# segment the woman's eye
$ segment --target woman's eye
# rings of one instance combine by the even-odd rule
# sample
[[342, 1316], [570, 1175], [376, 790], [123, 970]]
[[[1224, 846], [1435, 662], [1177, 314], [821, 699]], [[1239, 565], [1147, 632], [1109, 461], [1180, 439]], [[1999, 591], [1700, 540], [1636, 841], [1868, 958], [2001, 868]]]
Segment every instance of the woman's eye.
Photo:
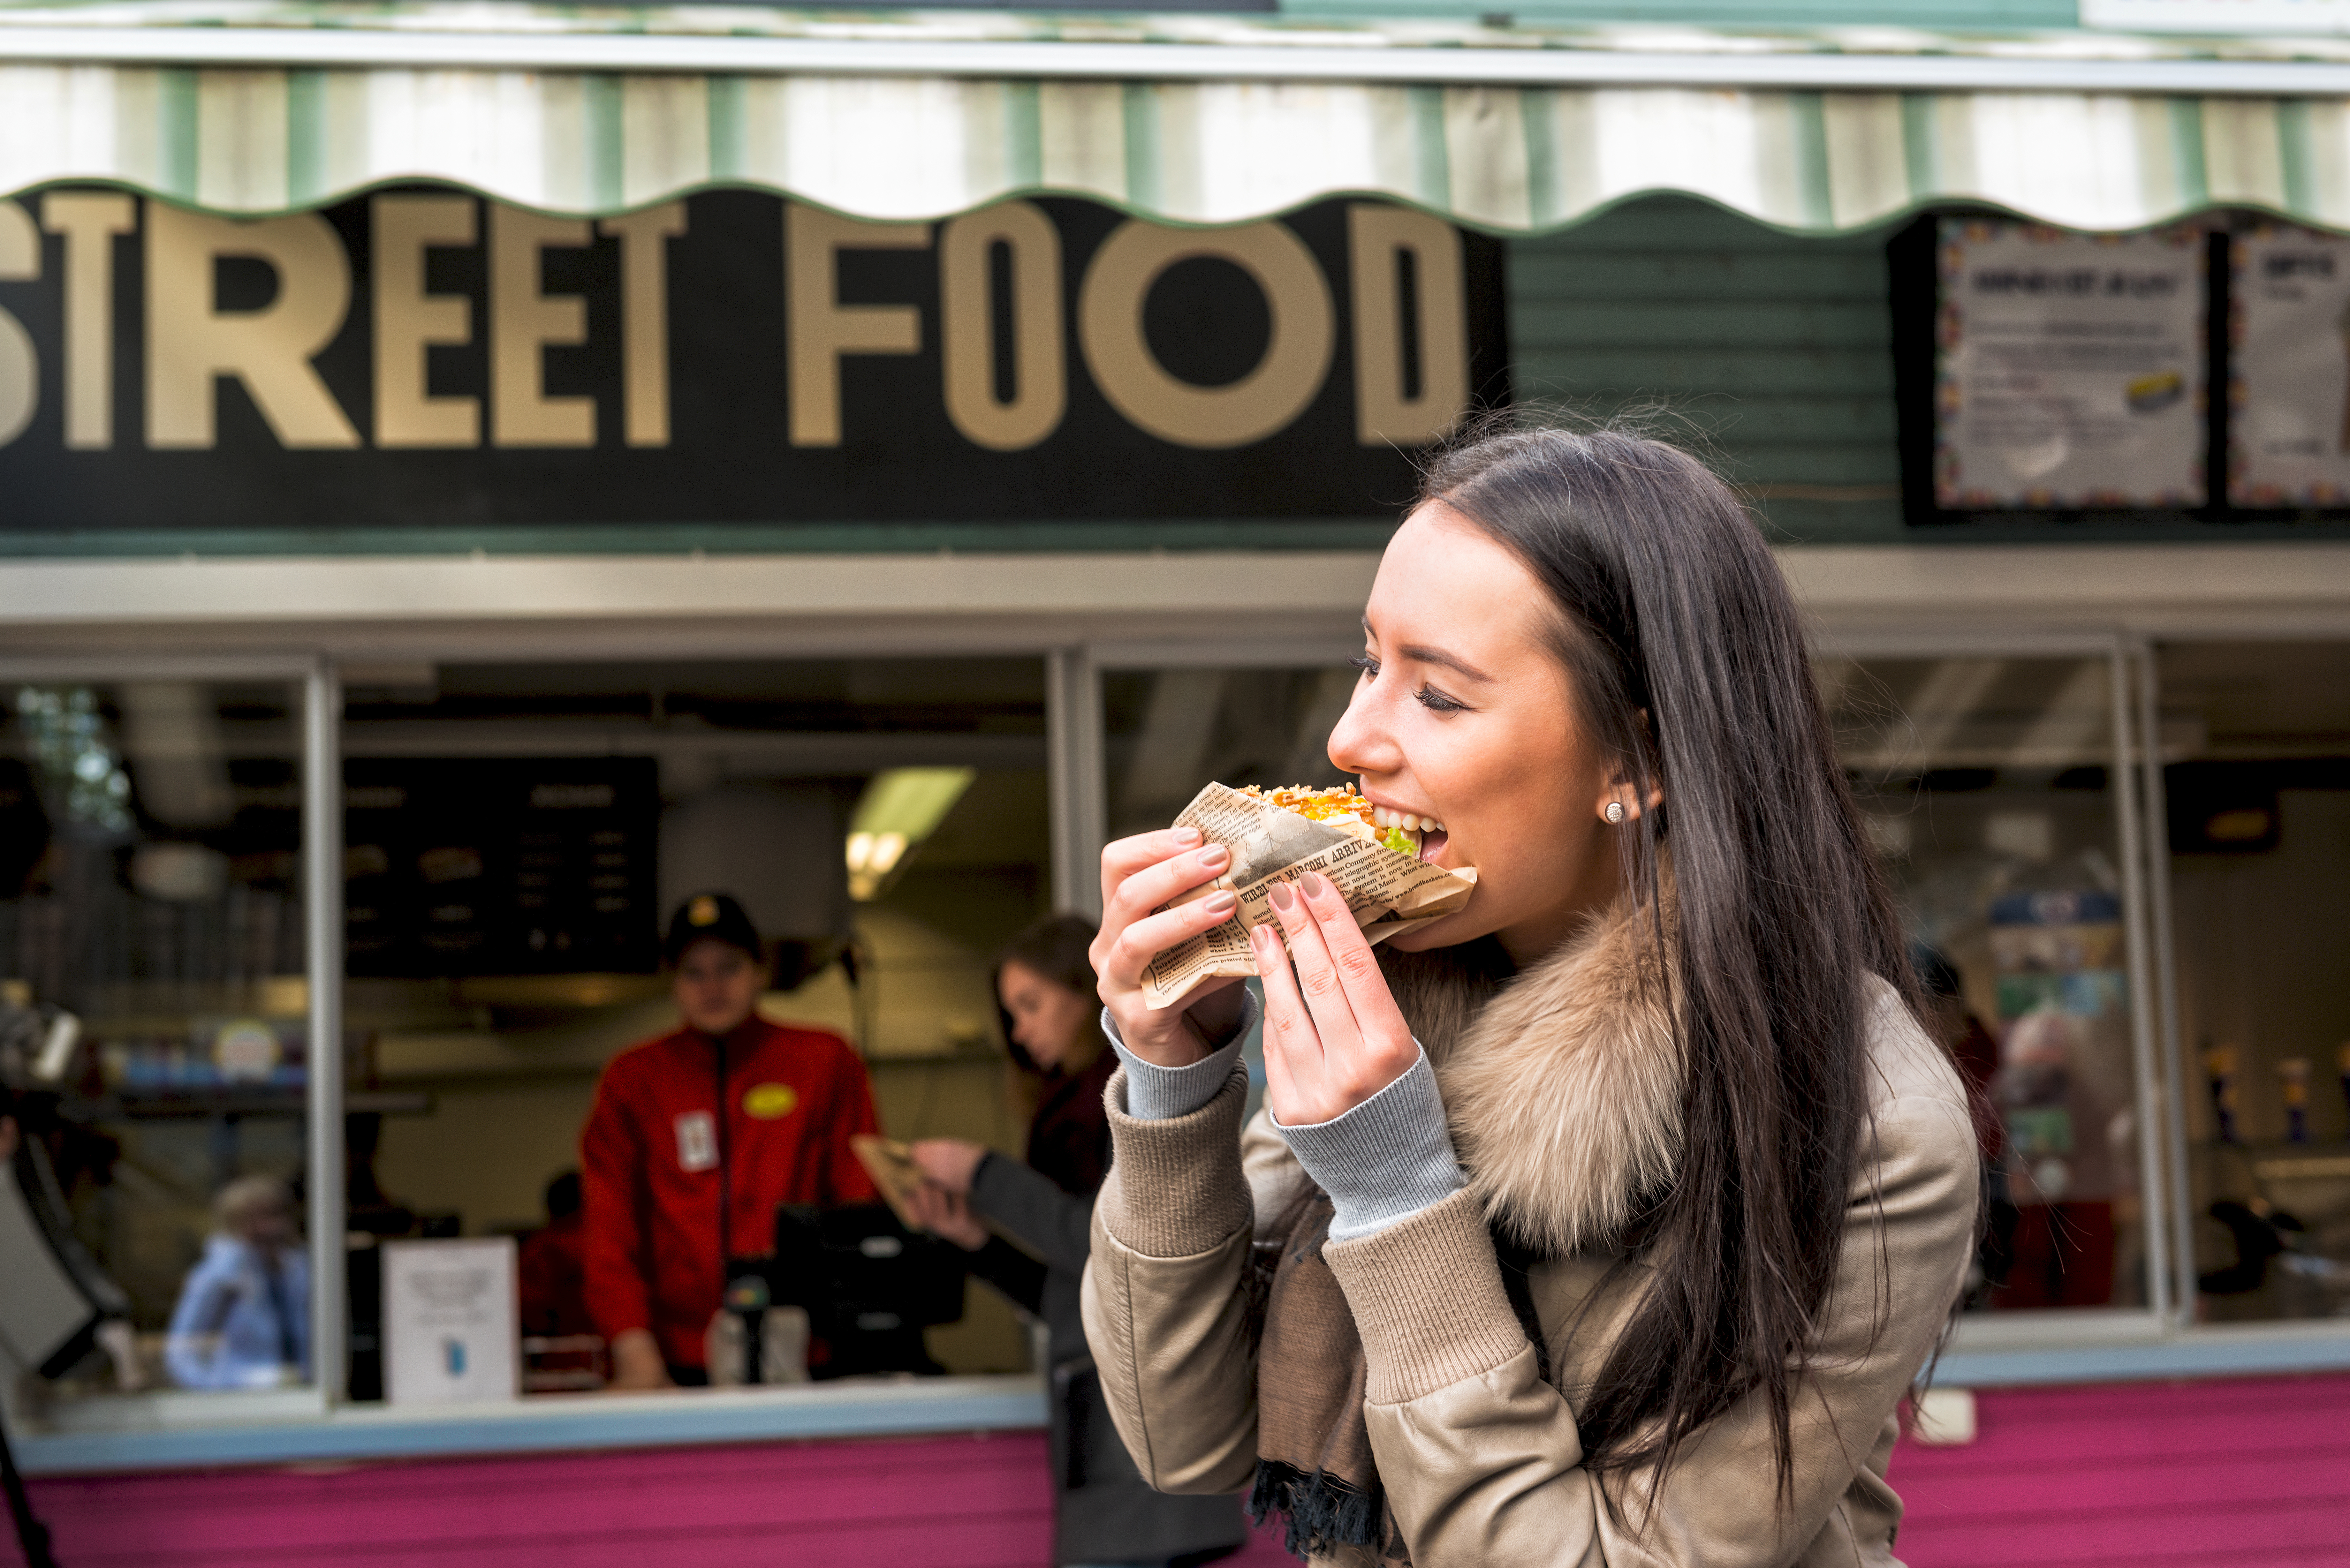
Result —
[[1380, 668], [1378, 660], [1368, 655], [1352, 657], [1347, 662], [1370, 678], [1376, 679]]
[[1440, 712], [1451, 712], [1466, 711], [1468, 705], [1459, 701], [1432, 688], [1423, 687], [1413, 694], [1418, 701], [1431, 711]]

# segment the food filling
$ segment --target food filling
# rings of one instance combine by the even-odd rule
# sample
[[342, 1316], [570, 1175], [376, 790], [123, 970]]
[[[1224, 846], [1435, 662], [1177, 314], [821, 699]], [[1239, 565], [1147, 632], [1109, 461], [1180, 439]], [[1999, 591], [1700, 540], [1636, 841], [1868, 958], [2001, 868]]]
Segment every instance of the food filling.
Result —
[[1440, 844], [1446, 831], [1441, 823], [1412, 814], [1394, 812], [1374, 805], [1349, 784], [1324, 788], [1245, 785], [1238, 792], [1312, 820], [1328, 823], [1357, 837], [1380, 844], [1394, 852], [1419, 858], [1432, 837]]

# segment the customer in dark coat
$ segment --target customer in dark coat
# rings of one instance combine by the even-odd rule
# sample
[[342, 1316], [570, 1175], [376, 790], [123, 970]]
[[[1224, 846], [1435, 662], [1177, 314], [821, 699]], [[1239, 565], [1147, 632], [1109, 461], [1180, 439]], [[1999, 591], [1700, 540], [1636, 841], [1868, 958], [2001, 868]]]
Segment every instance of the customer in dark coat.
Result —
[[1113, 1427], [1084, 1336], [1078, 1294], [1090, 1244], [1090, 1217], [1111, 1153], [1102, 1092], [1118, 1063], [1099, 1031], [1094, 976], [1087, 953], [1095, 928], [1075, 916], [1060, 916], [1034, 924], [1004, 948], [993, 978], [1005, 1038], [1016, 1064], [1039, 1080], [1025, 1166], [961, 1139], [928, 1139], [913, 1145], [912, 1157], [930, 1180], [915, 1202], [931, 1229], [972, 1251], [972, 1271], [1049, 1326], [1053, 1463], [1058, 1501], [1055, 1563], [1062, 1564], [1200, 1564], [1230, 1555], [1247, 1537], [1236, 1497], [1171, 1496], [1155, 1491], [1141, 1479]]

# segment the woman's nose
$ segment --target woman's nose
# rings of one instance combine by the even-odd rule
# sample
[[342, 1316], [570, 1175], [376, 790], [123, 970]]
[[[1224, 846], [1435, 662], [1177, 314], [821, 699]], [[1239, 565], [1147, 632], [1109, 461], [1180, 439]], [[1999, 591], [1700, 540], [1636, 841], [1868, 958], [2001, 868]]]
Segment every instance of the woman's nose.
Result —
[[1328, 738], [1327, 755], [1335, 766], [1347, 774], [1381, 774], [1394, 772], [1401, 761], [1401, 753], [1380, 722], [1369, 681], [1358, 681], [1353, 698]]

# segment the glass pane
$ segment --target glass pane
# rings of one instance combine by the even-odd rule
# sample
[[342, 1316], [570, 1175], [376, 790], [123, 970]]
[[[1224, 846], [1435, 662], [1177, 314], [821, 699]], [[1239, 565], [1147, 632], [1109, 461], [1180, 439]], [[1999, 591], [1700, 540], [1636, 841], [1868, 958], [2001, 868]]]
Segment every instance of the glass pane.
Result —
[[1939, 997], [1936, 1019], [1986, 1104], [1978, 1118], [1993, 1202], [1973, 1311], [2143, 1306], [2147, 1302], [2134, 1061], [2115, 801], [2110, 663], [2103, 659], [1823, 659], [1819, 672], [1842, 758], [1893, 882], [1924, 978]]
[[1346, 711], [1357, 678], [1355, 670], [1342, 666], [1330, 669], [1220, 669], [1107, 671], [1103, 681], [1109, 837], [1166, 826], [1206, 782], [1232, 784], [1334, 784], [1344, 777], [1326, 754], [1328, 737]]
[[2268, 643], [2168, 648], [2158, 658], [2178, 996], [2199, 1316], [2212, 1322], [2339, 1316], [2350, 1312], [2350, 972], [2341, 951], [2350, 923], [2350, 643]]
[[[1021, 1157], [1032, 1110], [1003, 1050], [990, 975], [995, 951], [1046, 909], [1050, 892], [1044, 668], [1035, 658], [389, 666], [347, 671], [344, 726], [349, 1020], [367, 1049], [351, 1080], [353, 1397], [380, 1397], [379, 1241], [512, 1234], [521, 1238], [525, 1391], [553, 1395], [600, 1386], [608, 1352], [578, 1276], [580, 1141], [604, 1067], [621, 1052], [681, 1027], [659, 946], [668, 918], [691, 893], [723, 889], [741, 899], [776, 959], [776, 985], [757, 1002], [762, 1017], [837, 1032], [861, 1052], [885, 1136], [965, 1137]], [[1029, 1342], [1003, 1297], [982, 1284], [966, 1293], [962, 1320], [927, 1331], [929, 1355], [951, 1372], [1003, 1372], [1026, 1367]], [[773, 1232], [775, 1206], [806, 1195], [752, 1189], [747, 1178], [733, 1186], [734, 1251]], [[772, 1088], [763, 1114], [777, 1127], [795, 1100]]]
[[[57, 1390], [68, 1397], [161, 1388], [255, 1391], [309, 1378], [309, 1262], [303, 1234], [308, 1061], [301, 881], [301, 689], [296, 685], [156, 681], [0, 686], [0, 963], [10, 1049], [0, 1044], [0, 1071], [18, 1091], [27, 1140], [15, 1165], [16, 1192], [78, 1305], [42, 1326], [36, 1345]], [[57, 1340], [54, 1331], [96, 1313], [128, 1325]], [[16, 1260], [48, 1273], [38, 1253]]]

